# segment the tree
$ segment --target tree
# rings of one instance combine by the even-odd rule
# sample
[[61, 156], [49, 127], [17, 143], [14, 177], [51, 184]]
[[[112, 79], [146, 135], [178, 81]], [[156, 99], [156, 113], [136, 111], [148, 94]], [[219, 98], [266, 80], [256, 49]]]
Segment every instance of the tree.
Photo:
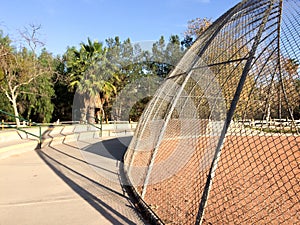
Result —
[[[38, 78], [41, 77], [51, 71], [51, 67], [48, 65], [40, 65], [36, 52], [38, 47], [42, 45], [36, 36], [40, 26], [31, 25], [30, 28], [25, 28], [21, 35], [25, 43], [29, 48], [23, 47], [19, 49], [13, 48], [10, 43], [9, 37], [1, 37], [0, 48], [0, 65], [1, 83], [0, 90], [3, 92], [10, 102], [12, 106], [16, 120], [17, 127], [20, 125], [18, 103], [19, 97], [26, 88], [34, 81]], [[39, 86], [35, 86], [35, 90], [41, 87]]]
[[189, 21], [188, 22], [188, 28], [185, 33], [185, 36], [188, 36], [196, 38], [200, 36], [200, 35], [206, 31], [206, 30], [212, 23], [211, 19], [205, 18], [196, 18]]
[[[300, 103], [299, 84], [299, 75], [298, 77], [299, 64], [298, 60], [293, 58], [286, 58], [282, 57], [281, 64], [282, 62], [282, 69], [281, 74], [278, 80], [279, 80], [278, 89], [278, 101], [280, 104], [278, 108], [278, 113], [281, 119], [281, 112], [283, 106], [285, 112], [285, 115], [282, 116], [288, 117], [295, 118], [295, 114], [299, 108]], [[281, 106], [282, 102], [286, 103]], [[283, 98], [284, 100], [281, 99]]]
[[[237, 87], [246, 62], [245, 58], [248, 56], [249, 50], [249, 45], [245, 44], [246, 40], [241, 31], [243, 24], [237, 22], [233, 25], [234, 29], [225, 28], [221, 29], [223, 33], [211, 39], [206, 37], [212, 37], [212, 35], [215, 31], [210, 26], [212, 23], [210, 19], [204, 18], [205, 19], [197, 18], [188, 22], [188, 28], [185, 33], [185, 39], [180, 43], [186, 47], [190, 47], [196, 39], [201, 42], [205, 42], [210, 41], [210, 44], [215, 48], [205, 52], [201, 55], [201, 59], [198, 66], [199, 70], [194, 70], [195, 76], [196, 76], [197, 71], [201, 71], [201, 68], [206, 68], [206, 73], [199, 72], [199, 76], [204, 80], [198, 82], [198, 87], [194, 89], [192, 95], [197, 96], [194, 100], [196, 105], [201, 105], [202, 109], [199, 110], [199, 118], [206, 117], [211, 113], [207, 110], [224, 111], [217, 109], [220, 101], [216, 96], [225, 101], [226, 109], [230, 108]], [[254, 74], [249, 74], [246, 79], [242, 93], [235, 111], [235, 118], [241, 118], [247, 116], [249, 116], [249, 111], [246, 107], [253, 106], [250, 93], [254, 83]], [[192, 49], [189, 54], [198, 54], [198, 49]], [[212, 90], [213, 84], [217, 84], [220, 90]], [[209, 84], [209, 80], [212, 84], [205, 88], [204, 82], [205, 83]], [[211, 97], [213, 100], [208, 101]], [[211, 101], [215, 101], [214, 105]], [[206, 113], [200, 112], [201, 110]], [[214, 93], [218, 91], [220, 93]]]
[[[10, 50], [10, 47], [11, 41], [7, 35], [5, 36], [4, 37], [3, 31], [0, 30], [0, 62], [2, 62], [3, 58], [7, 56], [7, 50]], [[14, 113], [13, 112], [10, 102], [6, 96], [4, 92], [0, 91], [0, 100], [1, 98], [0, 105], [0, 109], [1, 109], [10, 113]], [[0, 68], [0, 85], [4, 84], [3, 83], [4, 78], [4, 74], [2, 70]], [[5, 115], [2, 115], [1, 113], [1, 119], [3, 119], [7, 120], [9, 118]]]
[[[114, 63], [116, 66], [115, 74], [118, 79], [114, 79], [114, 84], [117, 91], [116, 95], [111, 96], [110, 104], [107, 104], [106, 107], [107, 115], [111, 117], [111, 113], [115, 114], [114, 115], [113, 119], [121, 120], [129, 120], [127, 111], [131, 107], [130, 104], [132, 100], [132, 96], [120, 96], [120, 94], [124, 88], [127, 88], [131, 85], [137, 84], [137, 82], [145, 76], [145, 51], [142, 50], [139, 44], [132, 44], [129, 38], [121, 42], [119, 38], [120, 37], [116, 37], [105, 40], [108, 46], [108, 51], [107, 56], [109, 61]], [[138, 95], [138, 93], [132, 93], [134, 96]], [[133, 90], [137, 87], [132, 87]], [[114, 106], [114, 108], [111, 107]]]
[[212, 24], [212, 20], [207, 18], [196, 18], [189, 21], [188, 22], [187, 29], [184, 33], [184, 39], [181, 43], [181, 45], [185, 48], [189, 48], [198, 37], [207, 30], [208, 27]]
[[182, 57], [184, 52], [180, 45], [180, 40], [178, 35], [171, 35], [168, 43], [165, 50], [165, 62], [174, 68]]
[[296, 118], [300, 100], [299, 91], [297, 88], [298, 72], [298, 63], [296, 60], [288, 58], [281, 56], [278, 59], [278, 52], [273, 50], [275, 47], [271, 46], [269, 50], [274, 52], [268, 59], [268, 63], [257, 63], [256, 65], [259, 71], [259, 77], [256, 78], [255, 84], [253, 88], [254, 89], [253, 98], [254, 98], [258, 109], [252, 110], [255, 113], [254, 118], [259, 119], [263, 119], [269, 122], [272, 118], [276, 118], [280, 119], [285, 118]]
[[55, 121], [59, 120], [66, 121], [71, 121], [72, 119], [72, 107], [75, 90], [71, 88], [70, 90], [69, 86], [70, 80], [70, 75], [67, 71], [67, 57], [68, 59], [67, 53], [62, 56], [58, 56], [53, 60], [54, 73], [52, 77], [52, 81], [54, 90], [54, 98], [52, 98], [52, 102], [54, 106], [52, 118]]
[[180, 45], [179, 37], [176, 35], [171, 35], [168, 43], [166, 43], [164, 38], [162, 35], [159, 40], [153, 44], [152, 50], [152, 54], [149, 67], [153, 74], [163, 78], [165, 78], [176, 65], [179, 60], [183, 55], [183, 50]]
[[80, 116], [80, 121], [85, 121], [87, 120], [92, 123], [95, 119], [95, 102], [96, 100], [103, 117], [105, 116], [103, 105], [104, 101], [108, 99], [111, 94], [116, 91], [116, 87], [112, 84], [111, 80], [115, 74], [113, 73], [114, 67], [106, 58], [107, 49], [103, 47], [103, 44], [96, 41], [92, 42], [89, 38], [87, 44], [81, 43], [81, 46], [79, 50], [73, 48], [69, 49], [69, 56], [67, 60], [67, 70], [70, 75], [70, 80], [69, 87], [72, 89], [76, 89], [76, 93], [78, 96], [77, 100], [79, 104]]
[[[45, 68], [45, 71], [43, 75], [39, 76], [35, 79], [29, 84], [21, 88], [20, 91], [21, 94], [19, 98], [21, 103], [23, 104], [19, 104], [19, 110], [23, 117], [28, 119], [32, 119], [33, 121], [47, 123], [51, 121], [54, 108], [52, 101], [52, 97], [54, 96], [53, 82], [52, 77], [55, 69], [54, 65], [54, 61], [52, 55], [45, 50], [47, 49], [42, 49], [41, 53], [37, 58], [39, 66]], [[46, 70], [49, 66], [50, 70]]]

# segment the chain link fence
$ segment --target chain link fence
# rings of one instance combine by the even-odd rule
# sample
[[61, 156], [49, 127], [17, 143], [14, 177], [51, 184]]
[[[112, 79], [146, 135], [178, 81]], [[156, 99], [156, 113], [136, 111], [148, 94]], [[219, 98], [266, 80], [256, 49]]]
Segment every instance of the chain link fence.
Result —
[[198, 38], [156, 93], [141, 117], [139, 124], [124, 159], [126, 176], [137, 197], [141, 199], [156, 218], [157, 223], [170, 224], [300, 224], [300, 138], [299, 134], [300, 122], [300, 88], [299, 63], [300, 53], [299, 34], [300, 30], [299, 13], [300, 0], [245, 0], [235, 6], [214, 22], [212, 26]]

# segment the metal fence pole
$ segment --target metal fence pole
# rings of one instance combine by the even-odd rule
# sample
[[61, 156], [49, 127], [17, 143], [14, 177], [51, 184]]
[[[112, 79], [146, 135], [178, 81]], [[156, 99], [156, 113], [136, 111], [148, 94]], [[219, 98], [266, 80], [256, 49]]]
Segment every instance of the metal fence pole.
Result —
[[38, 148], [41, 149], [42, 145], [41, 147], [42, 143], [42, 134], [41, 127], [39, 124], [39, 143]]
[[224, 125], [223, 130], [216, 149], [214, 157], [207, 179], [205, 186], [199, 206], [199, 210], [197, 215], [196, 224], [202, 224], [205, 208], [209, 194], [209, 193], [215, 173], [220, 156], [222, 147], [225, 139], [226, 134], [233, 116], [235, 110], [246, 79], [248, 73], [251, 68], [251, 65], [255, 55], [256, 50], [258, 46], [265, 27], [272, 9], [273, 3], [274, 5], [274, 0], [270, 4], [268, 9], [266, 11], [259, 29], [255, 37], [253, 45], [250, 54], [249, 52], [249, 57], [246, 63], [241, 77], [233, 99], [226, 119], [226, 123]]

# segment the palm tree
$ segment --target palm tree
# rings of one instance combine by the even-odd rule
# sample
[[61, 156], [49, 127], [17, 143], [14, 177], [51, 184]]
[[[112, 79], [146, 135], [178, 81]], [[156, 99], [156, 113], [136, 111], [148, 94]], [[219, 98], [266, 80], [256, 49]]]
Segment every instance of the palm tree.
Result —
[[82, 43], [79, 51], [73, 48], [69, 49], [67, 63], [67, 67], [70, 74], [70, 80], [69, 87], [76, 88], [76, 90], [80, 104], [80, 121], [87, 121], [91, 123], [95, 122], [95, 102], [96, 98], [100, 98], [100, 101], [97, 101], [101, 112], [102, 112], [102, 117], [104, 117], [103, 103], [108, 100], [109, 96], [116, 91], [113, 81], [116, 77], [114, 71], [114, 66], [108, 61], [106, 57], [107, 49], [103, 47], [102, 43], [96, 41], [92, 42], [89, 38], [87, 44]]

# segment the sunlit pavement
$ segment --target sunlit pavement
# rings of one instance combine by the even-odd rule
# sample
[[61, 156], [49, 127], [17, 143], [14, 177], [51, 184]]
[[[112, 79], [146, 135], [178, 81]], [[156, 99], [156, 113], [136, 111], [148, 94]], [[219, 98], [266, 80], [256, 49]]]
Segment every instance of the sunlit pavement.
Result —
[[0, 160], [0, 225], [13, 225], [17, 224], [28, 225], [66, 224], [78, 225], [87, 224], [91, 225], [96, 224], [145, 224], [137, 213], [123, 189], [120, 183], [120, 176], [121, 160], [126, 149], [126, 145], [130, 141], [130, 137], [104, 140], [94, 139], [67, 143], [44, 147], [42, 150], [31, 151], [8, 157]]

